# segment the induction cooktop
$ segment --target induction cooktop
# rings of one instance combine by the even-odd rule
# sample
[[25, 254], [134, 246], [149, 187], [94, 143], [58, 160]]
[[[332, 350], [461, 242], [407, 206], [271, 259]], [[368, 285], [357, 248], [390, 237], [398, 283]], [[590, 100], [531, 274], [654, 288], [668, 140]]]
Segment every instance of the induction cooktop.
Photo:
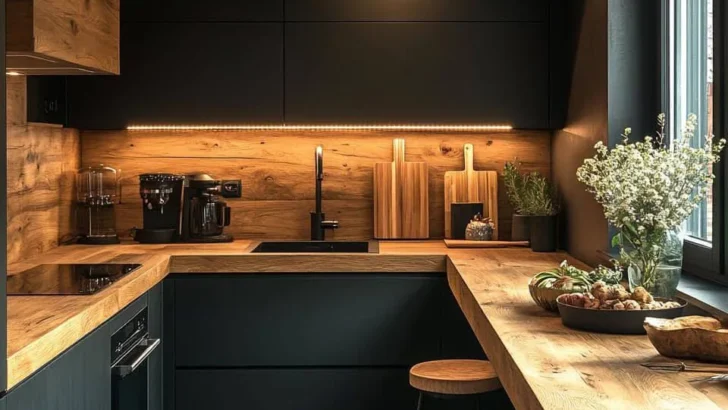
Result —
[[7, 295], [89, 295], [94, 294], [107, 287], [125, 275], [139, 268], [141, 264], [43, 264], [8, 277], [7, 282]]

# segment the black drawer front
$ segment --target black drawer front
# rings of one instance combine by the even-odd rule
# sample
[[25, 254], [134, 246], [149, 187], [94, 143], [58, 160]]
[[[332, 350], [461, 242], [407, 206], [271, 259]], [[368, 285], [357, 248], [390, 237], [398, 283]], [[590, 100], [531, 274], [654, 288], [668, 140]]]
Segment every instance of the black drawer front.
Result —
[[441, 275], [293, 274], [289, 275], [208, 275], [193, 277], [181, 275], [175, 281], [175, 362], [177, 367], [311, 366], [405, 366], [439, 357], [444, 279]]

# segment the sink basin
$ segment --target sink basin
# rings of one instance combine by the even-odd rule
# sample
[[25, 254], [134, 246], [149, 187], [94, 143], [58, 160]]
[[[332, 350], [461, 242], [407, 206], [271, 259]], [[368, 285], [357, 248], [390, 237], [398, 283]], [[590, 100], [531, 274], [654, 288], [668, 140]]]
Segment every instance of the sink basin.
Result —
[[379, 253], [378, 241], [275, 241], [263, 241], [251, 252], [256, 253]]

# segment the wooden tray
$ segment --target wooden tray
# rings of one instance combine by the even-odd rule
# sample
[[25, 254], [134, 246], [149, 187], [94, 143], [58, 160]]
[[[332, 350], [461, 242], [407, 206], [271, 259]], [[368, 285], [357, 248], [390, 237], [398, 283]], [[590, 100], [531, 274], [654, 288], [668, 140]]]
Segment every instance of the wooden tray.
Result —
[[445, 244], [449, 248], [493, 248], [516, 247], [528, 247], [530, 242], [526, 241], [476, 241], [466, 240], [444, 239]]

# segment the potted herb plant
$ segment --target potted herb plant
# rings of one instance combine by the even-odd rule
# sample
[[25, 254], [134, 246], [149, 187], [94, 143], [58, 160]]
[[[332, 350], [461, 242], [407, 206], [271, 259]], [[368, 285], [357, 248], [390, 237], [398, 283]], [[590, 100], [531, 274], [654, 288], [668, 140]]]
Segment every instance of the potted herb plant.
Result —
[[536, 172], [528, 173], [520, 172], [519, 165], [513, 162], [506, 162], [503, 173], [507, 195], [515, 213], [512, 220], [512, 240], [519, 241], [530, 240], [532, 250], [540, 252], [554, 251], [556, 247], [556, 216], [558, 209], [554, 200], [553, 190], [546, 178]]
[[680, 226], [707, 196], [713, 177], [712, 165], [719, 160], [719, 154], [726, 141], [722, 139], [714, 144], [709, 136], [702, 148], [690, 145], [696, 129], [697, 117], [691, 114], [688, 118], [681, 136], [669, 144], [664, 135], [665, 115], [661, 113], [658, 117], [658, 131], [655, 138], [648, 136], [641, 141], [630, 142], [631, 129], [627, 128], [622, 135], [623, 141], [610, 150], [601, 142], [596, 143], [596, 156], [585, 160], [577, 172], [577, 177], [602, 205], [607, 219], [618, 231], [612, 240], [612, 246], [620, 247], [620, 256], [627, 269], [630, 287], [642, 286], [655, 296], [668, 297], [674, 296], [680, 277], [682, 258], [682, 237], [679, 233]]
[[527, 213], [530, 214], [530, 245], [532, 250], [536, 252], [552, 252], [556, 250], [556, 219], [558, 211], [558, 207], [554, 199], [554, 193], [551, 185], [546, 178], [537, 173], [530, 174], [528, 189], [525, 191], [526, 195], [525, 201]]
[[527, 185], [529, 185], [529, 175], [520, 173], [518, 164], [511, 162], [506, 162], [503, 172], [503, 177], [508, 198], [514, 211], [512, 216], [511, 235], [511, 240], [516, 241], [526, 241], [530, 240], [529, 217], [526, 210], [525, 202]]

